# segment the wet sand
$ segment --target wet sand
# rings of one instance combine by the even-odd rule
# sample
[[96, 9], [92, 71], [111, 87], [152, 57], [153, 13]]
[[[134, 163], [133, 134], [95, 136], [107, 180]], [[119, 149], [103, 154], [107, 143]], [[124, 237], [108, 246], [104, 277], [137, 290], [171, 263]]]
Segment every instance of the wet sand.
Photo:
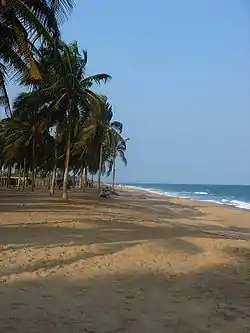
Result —
[[67, 333], [72, 332], [105, 333], [112, 332], [159, 333], [176, 332], [180, 333], [199, 332], [212, 332], [233, 333], [250, 332], [250, 212], [209, 205], [204, 203], [165, 197], [139, 192], [123, 190], [119, 196], [108, 199], [99, 199], [94, 190], [89, 190], [85, 193], [70, 191], [70, 203], [65, 205], [61, 202], [59, 193], [51, 199], [46, 190], [38, 190], [34, 192], [0, 189], [0, 332], [24, 333], [29, 332], [54, 332]]

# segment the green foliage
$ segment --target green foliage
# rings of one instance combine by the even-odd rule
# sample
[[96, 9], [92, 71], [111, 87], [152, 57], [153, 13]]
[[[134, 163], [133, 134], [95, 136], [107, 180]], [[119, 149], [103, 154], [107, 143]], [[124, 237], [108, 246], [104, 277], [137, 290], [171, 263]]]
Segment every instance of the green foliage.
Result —
[[97, 174], [111, 173], [116, 156], [120, 156], [126, 166], [127, 162], [125, 155], [127, 139], [123, 139], [121, 134], [123, 129], [122, 123], [113, 120], [113, 113], [112, 108], [106, 96], [96, 94], [93, 90], [94, 85], [108, 82], [112, 77], [107, 74], [99, 74], [87, 76], [86, 69], [88, 58], [86, 50], [80, 53], [77, 42], [67, 44], [59, 40], [56, 51], [47, 44], [33, 50], [32, 56], [40, 75], [39, 82], [24, 71], [21, 80], [22, 85], [29, 88], [29, 92], [19, 94], [14, 101], [11, 116], [0, 121], [0, 132], [1, 164], [23, 167], [24, 164], [27, 170], [30, 170], [33, 178], [36, 171], [43, 176], [51, 174], [57, 170], [60, 174], [64, 173], [63, 190], [64, 198], [67, 198], [67, 178], [69, 172], [80, 173], [84, 168], [92, 174]]
[[[56, 52], [60, 34], [59, 26], [68, 12], [72, 9], [74, 2], [70, 0], [0, 0], [0, 29], [1, 33], [0, 46], [0, 105], [4, 106], [7, 114], [10, 114], [10, 107], [6, 87], [7, 80], [13, 75], [18, 76], [19, 79], [24, 75], [35, 81], [41, 80], [41, 76], [34, 55], [35, 43], [40, 42], [46, 43]], [[7, 76], [7, 72], [11, 74]]]

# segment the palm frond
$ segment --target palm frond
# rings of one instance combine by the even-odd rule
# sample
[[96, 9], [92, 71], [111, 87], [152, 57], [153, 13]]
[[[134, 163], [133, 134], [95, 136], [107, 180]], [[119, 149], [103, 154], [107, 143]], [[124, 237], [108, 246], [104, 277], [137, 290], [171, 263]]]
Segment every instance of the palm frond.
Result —
[[123, 124], [122, 123], [118, 121], [115, 121], [111, 123], [111, 127], [112, 127], [120, 133], [122, 133], [123, 129]]
[[94, 82], [95, 83], [97, 84], [106, 83], [113, 78], [108, 74], [97, 74], [95, 75], [89, 76], [82, 79], [81, 82], [83, 86], [87, 86], [87, 87]]
[[118, 153], [121, 159], [125, 166], [127, 166], [128, 162], [126, 157], [125, 156], [125, 152], [123, 150], [119, 150]]
[[0, 63], [0, 106], [4, 107], [5, 113], [7, 117], [12, 115], [10, 102], [9, 99], [7, 90], [6, 85], [6, 75], [7, 75], [5, 66], [4, 65]]

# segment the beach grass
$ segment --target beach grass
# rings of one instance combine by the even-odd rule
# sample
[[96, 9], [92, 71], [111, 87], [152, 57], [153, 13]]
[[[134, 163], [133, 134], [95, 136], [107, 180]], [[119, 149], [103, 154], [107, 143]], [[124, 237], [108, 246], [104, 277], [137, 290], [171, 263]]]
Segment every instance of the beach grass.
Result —
[[118, 196], [108, 199], [100, 199], [94, 189], [89, 189], [84, 193], [72, 189], [69, 204], [62, 203], [60, 193], [50, 198], [46, 190], [38, 188], [35, 192], [0, 189], [0, 332], [93, 332], [135, 332], [139, 333], [192, 332], [249, 332], [250, 322], [249, 306], [250, 302], [250, 212], [181, 199], [170, 198], [133, 190], [123, 189]]

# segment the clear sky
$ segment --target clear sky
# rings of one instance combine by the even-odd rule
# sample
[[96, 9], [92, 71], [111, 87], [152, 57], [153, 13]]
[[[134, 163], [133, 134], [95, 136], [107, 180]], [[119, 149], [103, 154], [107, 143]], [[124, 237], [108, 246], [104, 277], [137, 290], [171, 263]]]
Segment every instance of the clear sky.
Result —
[[67, 23], [62, 26], [63, 38], [68, 42], [77, 40], [81, 48], [88, 50], [89, 60], [88, 70], [89, 74], [104, 72], [110, 73], [113, 78], [110, 84], [97, 89], [109, 96], [113, 105], [116, 118], [124, 123], [124, 135], [130, 138], [127, 155], [129, 163], [127, 168], [119, 166], [117, 181], [138, 182], [199, 183], [226, 184], [250, 184], [250, 19], [250, 6], [248, 0], [157, 0], [153, 1], [131, 0], [122, 1], [112, 0], [101, 1], [85, 0], [76, 0], [76, 6]]

